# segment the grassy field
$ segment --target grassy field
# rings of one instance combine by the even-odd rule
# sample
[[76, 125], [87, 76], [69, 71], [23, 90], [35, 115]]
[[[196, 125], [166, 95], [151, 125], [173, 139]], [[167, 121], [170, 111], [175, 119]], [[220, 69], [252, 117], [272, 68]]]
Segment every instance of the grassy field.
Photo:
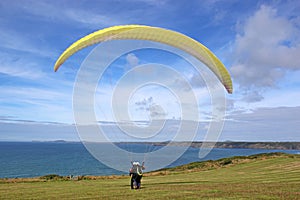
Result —
[[144, 175], [142, 182], [142, 189], [138, 190], [131, 190], [129, 184], [129, 177], [125, 176], [91, 177], [84, 177], [89, 180], [82, 180], [78, 181], [58, 179], [59, 180], [48, 180], [40, 178], [30, 179], [4, 179], [0, 180], [0, 199], [125, 199], [230, 199], [300, 199], [300, 155], [274, 154], [265, 154], [246, 157], [237, 157], [222, 159], [217, 161], [199, 162], [171, 169], [167, 169], [150, 173]]

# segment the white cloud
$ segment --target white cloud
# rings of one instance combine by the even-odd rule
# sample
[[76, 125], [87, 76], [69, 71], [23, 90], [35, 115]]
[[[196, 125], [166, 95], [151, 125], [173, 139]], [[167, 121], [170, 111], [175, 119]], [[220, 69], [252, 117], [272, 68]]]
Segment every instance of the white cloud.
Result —
[[76, 131], [76, 127], [72, 125], [57, 124], [40, 122], [31, 121], [23, 122], [19, 121], [3, 122], [2, 123], [0, 119], [0, 141], [31, 141], [33, 140], [48, 141], [61, 139], [69, 141], [80, 141], [80, 140]]
[[278, 81], [284, 76], [287, 70], [296, 70], [300, 69], [300, 60], [298, 59], [300, 51], [299, 37], [300, 33], [299, 27], [297, 27], [293, 20], [289, 20], [288, 16], [279, 16], [276, 9], [274, 9], [268, 6], [262, 5], [258, 11], [246, 21], [242, 30], [242, 33], [237, 34], [233, 54], [234, 64], [230, 69], [235, 81], [242, 87], [240, 88], [248, 89], [256, 87], [264, 88], [277, 86]]
[[3, 7], [4, 9], [11, 10], [11, 12], [19, 13], [23, 13], [27, 16], [30, 16], [26, 19], [32, 19], [40, 21], [45, 21], [50, 22], [67, 24], [74, 23], [78, 27], [82, 27], [109, 26], [115, 24], [122, 24], [122, 19], [117, 17], [119, 16], [114, 13], [102, 14], [103, 13], [108, 13], [102, 9], [92, 10], [94, 9], [89, 9], [89, 11], [86, 11], [86, 6], [88, 9], [88, 5], [83, 6], [79, 3], [74, 4], [58, 2], [38, 1], [33, 1], [29, 0], [21, 3], [16, 3], [4, 4]]
[[[1, 93], [0, 96], [0, 115], [8, 115], [16, 117], [18, 119], [22, 119], [40, 121], [65, 122], [69, 123], [73, 121], [72, 110], [72, 88], [70, 88], [63, 83], [56, 86], [51, 85], [48, 81], [48, 86], [38, 85], [32, 86], [32, 82], [28, 82], [24, 81], [25, 84], [23, 86], [17, 85], [8, 85], [4, 84], [0, 86]], [[35, 79], [36, 81], [41, 79]]]
[[136, 54], [131, 53], [127, 54], [126, 59], [128, 65], [132, 68], [138, 65], [139, 63], [139, 58], [135, 55]]
[[[279, 107], [277, 108], [261, 108], [253, 110], [249, 112], [238, 112], [232, 113], [229, 117], [230, 120], [226, 121], [224, 129], [219, 140], [248, 141], [300, 141], [300, 136], [299, 132], [300, 128], [300, 118], [296, 117], [300, 111], [300, 107]], [[47, 140], [63, 139], [68, 140], [78, 140], [75, 127], [70, 125], [59, 124], [31, 121], [24, 121], [5, 116], [0, 117], [0, 139], [3, 140], [28, 140], [27, 141], [40, 139]], [[159, 134], [155, 139], [162, 141], [167, 139], [171, 140], [178, 129], [180, 121], [167, 120], [163, 133]], [[105, 133], [113, 133], [108, 135], [112, 139], [119, 141], [129, 141], [128, 137], [119, 129], [115, 123], [102, 123]], [[206, 131], [207, 123], [200, 123], [200, 126], [197, 138], [201, 140], [203, 135]], [[189, 127], [185, 127], [186, 133], [191, 133]], [[10, 134], [1, 134], [7, 132], [8, 130]]]
[[6, 53], [1, 53], [0, 51], [0, 73], [5, 74], [9, 76], [17, 77], [21, 78], [34, 80], [42, 77], [45, 76], [45, 75], [37, 65], [31, 61], [29, 61], [19, 56], [13, 56]]
[[121, 23], [121, 20], [117, 19], [114, 19], [112, 15], [103, 15], [96, 13], [91, 12], [87, 12], [83, 10], [77, 9], [66, 9], [63, 13], [67, 19], [71, 20], [72, 21], [80, 23], [80, 25], [91, 26], [106, 26], [117, 25]]
[[[5, 28], [5, 31], [1, 30], [0, 33], [0, 47], [6, 48], [9, 49], [29, 53], [33, 54], [31, 55], [46, 57], [46, 58], [50, 58], [54, 57], [55, 53], [54, 54], [55, 51], [49, 48], [49, 47], [45, 45], [44, 46], [42, 41], [37, 38], [34, 34], [28, 35], [28, 33], [25, 34], [24, 32], [11, 30], [9, 28]], [[0, 27], [2, 30], [3, 28]]]
[[250, 91], [246, 93], [242, 99], [244, 101], [249, 103], [253, 102], [257, 102], [262, 100], [265, 98], [257, 91]]
[[223, 132], [221, 136], [221, 140], [256, 141], [300, 141], [300, 118], [296, 116], [298, 116], [300, 109], [299, 105], [295, 107], [285, 107], [259, 108], [245, 112], [235, 112], [231, 114], [227, 117], [230, 121], [226, 121], [225, 126]]

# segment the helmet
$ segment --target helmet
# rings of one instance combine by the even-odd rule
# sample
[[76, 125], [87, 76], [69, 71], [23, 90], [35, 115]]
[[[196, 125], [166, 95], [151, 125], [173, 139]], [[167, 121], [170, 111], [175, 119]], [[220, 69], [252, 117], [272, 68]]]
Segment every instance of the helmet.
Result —
[[133, 162], [133, 165], [138, 165], [139, 167], [140, 163], [138, 162]]

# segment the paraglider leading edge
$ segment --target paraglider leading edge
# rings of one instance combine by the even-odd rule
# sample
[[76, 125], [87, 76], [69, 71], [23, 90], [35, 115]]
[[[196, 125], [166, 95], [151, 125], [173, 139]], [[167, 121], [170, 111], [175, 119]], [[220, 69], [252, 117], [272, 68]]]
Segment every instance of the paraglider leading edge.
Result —
[[56, 62], [54, 68], [55, 73], [63, 63], [71, 56], [78, 51], [86, 47], [105, 41], [112, 40], [131, 39], [142, 40], [146, 40], [153, 41], [166, 44], [180, 49], [192, 55], [206, 65], [218, 78], [224, 86], [228, 93], [231, 94], [233, 91], [233, 87], [231, 77], [229, 73], [221, 61], [206, 47], [202, 44], [195, 40], [187, 36], [177, 32], [161, 28], [149, 26], [139, 25], [124, 25], [120, 26], [115, 26], [99, 30], [95, 32], [85, 36], [75, 42], [66, 49], [60, 56]]

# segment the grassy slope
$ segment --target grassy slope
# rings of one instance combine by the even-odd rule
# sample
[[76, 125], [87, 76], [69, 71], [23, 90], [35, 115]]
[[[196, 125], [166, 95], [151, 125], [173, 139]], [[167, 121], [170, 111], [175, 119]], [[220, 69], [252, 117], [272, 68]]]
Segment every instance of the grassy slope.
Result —
[[100, 177], [96, 180], [66, 181], [59, 180], [55, 181], [45, 181], [38, 179], [27, 179], [14, 183], [14, 179], [0, 181], [0, 199], [109, 199], [127, 199], [131, 198], [140, 199], [197, 199], [201, 198], [206, 199], [300, 199], [300, 155], [273, 154], [248, 157], [238, 157], [216, 161], [194, 163], [173, 169], [168, 169], [146, 174], [142, 181], [142, 190], [129, 190], [129, 177]]

